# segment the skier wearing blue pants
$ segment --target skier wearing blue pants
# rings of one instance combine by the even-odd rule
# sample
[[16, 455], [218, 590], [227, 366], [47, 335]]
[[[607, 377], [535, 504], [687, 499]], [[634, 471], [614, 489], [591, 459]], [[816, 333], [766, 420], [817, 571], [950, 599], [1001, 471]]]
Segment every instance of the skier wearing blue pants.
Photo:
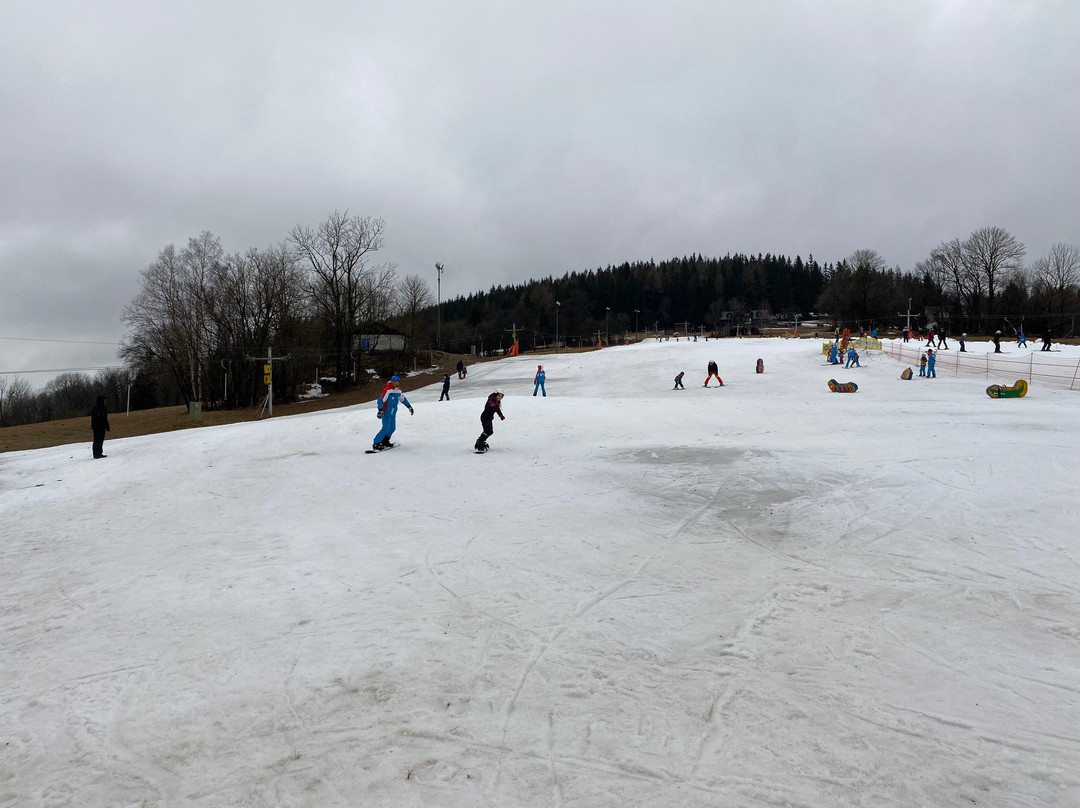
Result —
[[542, 365], [538, 365], [537, 372], [534, 381], [534, 391], [533, 396], [535, 397], [538, 391], [542, 391], [544, 397], [546, 397], [545, 378], [545, 372], [542, 367]]
[[396, 428], [396, 415], [399, 403], [403, 403], [409, 409], [410, 415], [414, 414], [414, 410], [400, 389], [400, 379], [397, 375], [391, 379], [391, 387], [380, 396], [377, 403], [378, 409], [377, 415], [382, 420], [382, 427], [374, 439], [372, 449], [377, 452], [391, 447], [390, 439]]

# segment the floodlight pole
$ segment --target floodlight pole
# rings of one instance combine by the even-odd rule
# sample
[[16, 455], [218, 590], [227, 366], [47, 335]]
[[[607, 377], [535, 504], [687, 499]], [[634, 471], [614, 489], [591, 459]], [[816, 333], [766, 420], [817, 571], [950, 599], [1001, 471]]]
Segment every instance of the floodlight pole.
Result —
[[441, 263], [436, 262], [435, 267], [437, 271], [437, 348], [441, 350], [441, 275], [445, 269]]
[[558, 354], [559, 340], [559, 312], [561, 307], [561, 303], [559, 301], [555, 301], [556, 309], [555, 338], [555, 353]]

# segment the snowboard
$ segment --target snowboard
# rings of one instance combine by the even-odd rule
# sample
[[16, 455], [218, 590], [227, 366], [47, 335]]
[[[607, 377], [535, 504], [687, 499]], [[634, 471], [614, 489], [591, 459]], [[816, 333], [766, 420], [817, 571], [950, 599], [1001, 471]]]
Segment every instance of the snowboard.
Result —
[[993, 385], [989, 386], [986, 390], [987, 395], [993, 398], [1025, 397], [1027, 390], [1027, 384], [1026, 380], [1021, 379], [1011, 386]]
[[830, 390], [835, 393], [851, 393], [856, 392], [858, 388], [857, 384], [853, 382], [843, 383], [839, 383], [834, 379], [830, 379], [827, 384]]
[[389, 450], [399, 445], [391, 443], [383, 449], [379, 450], [371, 449], [365, 451], [365, 454], [378, 454], [385, 451]]

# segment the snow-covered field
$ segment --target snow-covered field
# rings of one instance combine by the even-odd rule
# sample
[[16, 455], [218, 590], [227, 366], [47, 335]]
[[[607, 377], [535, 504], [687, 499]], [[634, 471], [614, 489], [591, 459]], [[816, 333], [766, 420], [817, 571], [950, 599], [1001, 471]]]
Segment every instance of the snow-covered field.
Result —
[[[476, 365], [441, 404], [439, 383], [409, 395], [417, 414], [398, 413], [398, 449], [365, 456], [378, 426], [373, 406], [106, 442], [107, 460], [93, 461], [87, 444], [0, 455], [0, 806], [426, 806], [512, 808], [519, 806], [1078, 806], [1080, 793], [1080, 393], [1033, 386], [1025, 399], [990, 400], [984, 378], [899, 379], [900, 363], [864, 352], [862, 369], [826, 366], [819, 341], [680, 341]], [[508, 392], [487, 456], [472, 453], [483, 397], [498, 385]], [[718, 360], [725, 388], [702, 390], [707, 360]], [[537, 360], [546, 365], [548, 398], [530, 396]], [[828, 392], [832, 377], [861, 385], [854, 396]], [[687, 371], [685, 392], [670, 389], [678, 370]]]

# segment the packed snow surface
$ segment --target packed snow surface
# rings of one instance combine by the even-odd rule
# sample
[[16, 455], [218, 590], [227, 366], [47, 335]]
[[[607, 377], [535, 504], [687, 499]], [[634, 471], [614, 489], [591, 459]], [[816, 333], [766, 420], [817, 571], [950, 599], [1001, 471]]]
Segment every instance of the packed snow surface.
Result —
[[[107, 460], [91, 460], [89, 427], [86, 444], [0, 455], [0, 727], [0, 806], [438, 806], [470, 808], [648, 806], [1080, 806], [1080, 393], [1032, 385], [1026, 399], [989, 399], [984, 387], [1016, 378], [900, 379], [901, 363], [864, 350], [861, 369], [827, 366], [817, 340], [683, 340], [570, 355], [523, 356], [475, 366], [440, 404], [441, 380], [408, 395], [416, 416], [398, 410], [397, 449], [365, 456], [379, 425], [373, 406], [106, 442]], [[473, 453], [484, 398], [497, 386], [508, 393], [486, 456]], [[709, 359], [718, 361], [724, 388], [702, 388]], [[547, 370], [547, 398], [530, 395], [537, 363]], [[828, 379], [858, 382], [856, 394], [831, 394]], [[679, 370], [686, 371], [685, 392], [671, 389]]]

